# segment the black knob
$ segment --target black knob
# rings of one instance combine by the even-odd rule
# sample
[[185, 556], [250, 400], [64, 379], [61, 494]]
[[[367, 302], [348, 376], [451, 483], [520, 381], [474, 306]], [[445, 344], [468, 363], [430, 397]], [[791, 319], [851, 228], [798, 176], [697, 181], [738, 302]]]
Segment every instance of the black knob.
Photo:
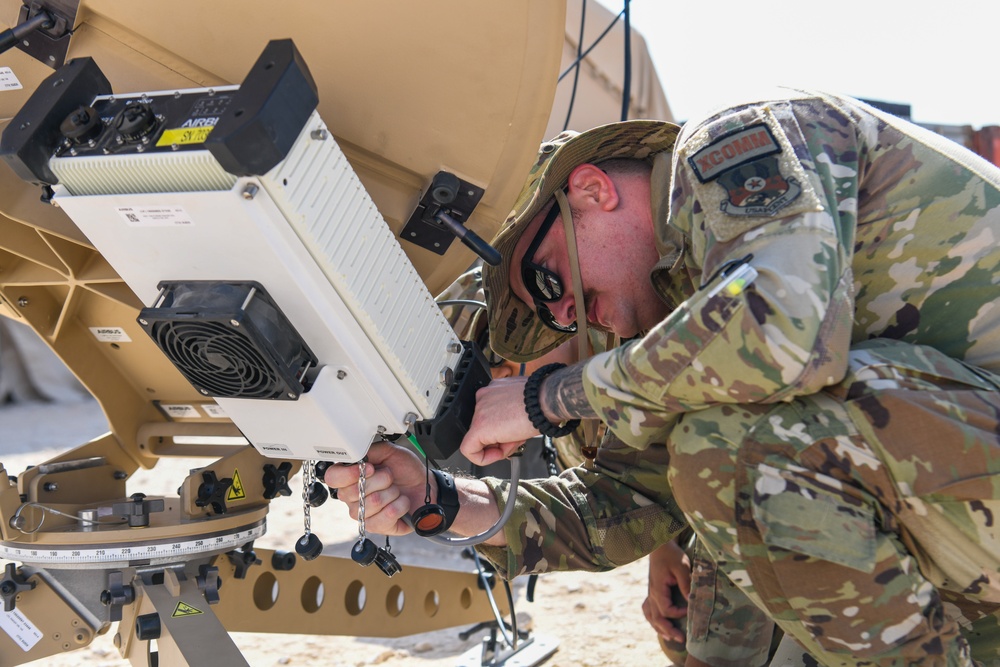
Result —
[[323, 548], [323, 544], [315, 534], [309, 533], [299, 538], [295, 545], [295, 552], [304, 559], [310, 561], [318, 557], [322, 552]]
[[197, 491], [197, 497], [194, 504], [199, 507], [211, 506], [213, 511], [217, 514], [225, 514], [227, 510], [226, 503], [227, 493], [233, 482], [233, 478], [227, 478], [219, 479], [214, 471], [202, 471], [203, 482], [199, 487]]
[[374, 562], [378, 554], [378, 547], [369, 539], [365, 538], [356, 542], [351, 552], [352, 559], [360, 565], [367, 567]]
[[296, 563], [296, 554], [291, 552], [282, 550], [277, 550], [272, 555], [272, 568], [277, 571], [288, 571], [293, 569]]
[[288, 484], [288, 480], [291, 472], [292, 464], [289, 462], [284, 462], [276, 467], [272, 464], [265, 464], [263, 467], [263, 476], [262, 480], [264, 489], [263, 496], [266, 499], [275, 499], [278, 495], [285, 496], [290, 496], [292, 492]]
[[311, 507], [318, 507], [325, 503], [329, 496], [329, 493], [324, 485], [318, 482], [313, 482], [309, 485], [308, 494], [308, 502]]
[[316, 479], [320, 481], [325, 483], [325, 474], [328, 469], [334, 465], [334, 463], [330, 461], [319, 461], [315, 464], [314, 468]]
[[154, 613], [141, 615], [136, 618], [136, 637], [141, 641], [157, 640], [161, 634], [161, 626], [158, 614]]
[[445, 205], [454, 201], [457, 196], [461, 183], [457, 176], [448, 172], [442, 171], [436, 174], [432, 181], [431, 188], [432, 196], [436, 204]]

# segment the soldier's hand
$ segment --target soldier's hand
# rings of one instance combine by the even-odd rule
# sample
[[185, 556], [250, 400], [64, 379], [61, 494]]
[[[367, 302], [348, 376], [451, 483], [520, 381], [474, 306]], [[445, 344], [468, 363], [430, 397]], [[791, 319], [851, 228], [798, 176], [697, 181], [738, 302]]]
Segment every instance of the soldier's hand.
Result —
[[686, 634], [673, 622], [687, 615], [687, 605], [675, 604], [672, 593], [676, 587], [685, 601], [689, 597], [691, 582], [691, 566], [689, 558], [674, 541], [661, 546], [649, 555], [649, 580], [648, 595], [642, 606], [644, 616], [657, 633], [669, 641], [684, 643]]
[[[384, 535], [400, 535], [413, 531], [401, 518], [408, 512], [424, 503], [426, 474], [425, 464], [411, 450], [386, 442], [372, 444], [367, 455], [365, 493], [365, 515], [366, 529], [371, 532]], [[336, 497], [348, 505], [350, 516], [357, 519], [359, 504], [359, 465], [339, 465], [329, 466], [323, 479], [329, 487], [337, 491]], [[435, 482], [432, 476], [431, 481], [433, 492]]]
[[524, 377], [497, 379], [477, 391], [475, 412], [468, 432], [464, 438], [460, 448], [463, 455], [476, 465], [484, 466], [508, 457], [529, 439], [540, 434], [532, 425], [524, 408]]

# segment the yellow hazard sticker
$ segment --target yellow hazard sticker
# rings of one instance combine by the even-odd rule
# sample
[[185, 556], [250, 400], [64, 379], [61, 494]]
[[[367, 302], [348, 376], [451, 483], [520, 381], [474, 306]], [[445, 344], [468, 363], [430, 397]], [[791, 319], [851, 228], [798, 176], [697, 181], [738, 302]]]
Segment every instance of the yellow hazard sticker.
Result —
[[238, 469], [234, 469], [232, 484], [227, 493], [226, 500], [231, 501], [245, 499], [246, 497], [246, 493], [239, 474]]
[[164, 130], [155, 146], [182, 145], [204, 143], [214, 126], [206, 126], [204, 127], [182, 128], [170, 129]]
[[179, 601], [176, 606], [172, 614], [172, 618], [184, 617], [203, 614], [204, 612], [182, 601]]

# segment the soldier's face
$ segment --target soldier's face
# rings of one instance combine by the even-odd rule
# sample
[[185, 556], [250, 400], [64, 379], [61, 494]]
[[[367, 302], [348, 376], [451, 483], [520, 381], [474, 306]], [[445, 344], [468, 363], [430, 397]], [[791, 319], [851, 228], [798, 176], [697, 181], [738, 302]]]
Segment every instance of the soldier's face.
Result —
[[[658, 260], [649, 213], [643, 220], [632, 211], [617, 209], [609, 211], [593, 205], [586, 197], [575, 194], [571, 187], [568, 197], [573, 213], [586, 316], [589, 326], [613, 333], [623, 338], [630, 338], [655, 326], [666, 314], [665, 308], [653, 290], [649, 278], [649, 272]], [[577, 305], [573, 296], [571, 271], [565, 231], [560, 215], [535, 250], [532, 261], [555, 274], [565, 288], [560, 299], [546, 304], [557, 323], [566, 327], [576, 321]], [[512, 290], [528, 305], [534, 302], [521, 277], [521, 262], [548, 210], [547, 206], [529, 225], [515, 247], [511, 264], [510, 278]]]

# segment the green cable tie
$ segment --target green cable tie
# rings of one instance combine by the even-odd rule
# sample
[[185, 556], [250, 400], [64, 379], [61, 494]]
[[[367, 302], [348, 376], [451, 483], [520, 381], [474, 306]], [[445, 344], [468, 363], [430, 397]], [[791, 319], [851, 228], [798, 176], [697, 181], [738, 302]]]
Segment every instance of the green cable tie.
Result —
[[420, 454], [426, 459], [427, 457], [426, 453], [425, 453], [412, 433], [407, 433], [407, 438]]

